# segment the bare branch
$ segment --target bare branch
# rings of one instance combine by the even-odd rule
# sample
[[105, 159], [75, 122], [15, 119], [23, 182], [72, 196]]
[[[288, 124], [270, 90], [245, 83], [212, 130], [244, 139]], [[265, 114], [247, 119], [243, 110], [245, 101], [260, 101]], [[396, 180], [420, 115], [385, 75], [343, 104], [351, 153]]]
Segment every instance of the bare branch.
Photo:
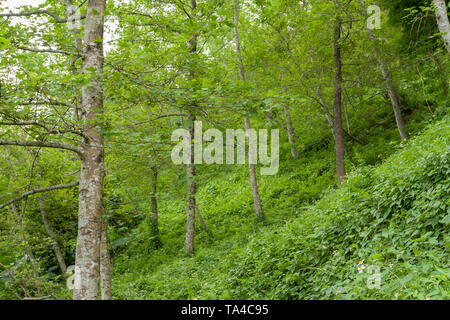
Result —
[[26, 47], [18, 46], [13, 46], [18, 49], [32, 52], [43, 53], [51, 53], [62, 54], [72, 56], [76, 56], [81, 57], [82, 55], [78, 53], [65, 51], [61, 50], [57, 50], [48, 48], [44, 48], [38, 49]]
[[[64, 23], [68, 22], [68, 18], [62, 18], [57, 15], [54, 13], [44, 9], [39, 9], [41, 10], [36, 10], [27, 12], [13, 13], [12, 12], [8, 13], [0, 13], [0, 17], [23, 17], [35, 15], [43, 15], [43, 14], [51, 16], [55, 21], [57, 23]], [[85, 19], [87, 15], [83, 15], [79, 17], [81, 18], [79, 19]]]
[[80, 155], [81, 157], [82, 153], [82, 149], [74, 146], [58, 143], [53, 142], [35, 141], [24, 141], [4, 140], [0, 140], [0, 145], [22, 146], [27, 147], [42, 147], [59, 149], [63, 149], [71, 151], [76, 153]]
[[46, 101], [28, 102], [24, 102], [19, 104], [22, 105], [41, 105], [64, 106], [69, 107], [73, 109], [77, 108], [76, 107], [75, 105], [69, 103], [58, 101], [52, 100], [48, 100], [50, 101]]
[[76, 186], [80, 183], [77, 181], [71, 184], [66, 184], [56, 185], [48, 187], [38, 189], [34, 189], [23, 194], [19, 196], [4, 203], [0, 204], [0, 209], [2, 209], [7, 206], [23, 199], [26, 198], [31, 195], [46, 192], [55, 190], [68, 189]]
[[74, 129], [51, 129], [47, 127], [47, 125], [37, 121], [21, 121], [5, 122], [1, 122], [0, 120], [0, 125], [17, 126], [37, 126], [42, 128], [45, 129], [47, 134], [61, 134], [70, 133], [78, 135], [85, 138], [88, 137], [81, 132]]

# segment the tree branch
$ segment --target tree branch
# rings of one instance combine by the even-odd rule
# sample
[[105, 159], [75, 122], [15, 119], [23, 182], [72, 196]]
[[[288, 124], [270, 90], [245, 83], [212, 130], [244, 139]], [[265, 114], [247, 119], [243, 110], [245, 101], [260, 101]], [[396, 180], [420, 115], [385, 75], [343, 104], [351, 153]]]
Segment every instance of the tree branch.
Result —
[[65, 106], [74, 109], [78, 108], [74, 105], [69, 103], [58, 101], [50, 100], [48, 101], [43, 101], [25, 102], [20, 102], [16, 104], [19, 105], [23, 105], [21, 106], [30, 105], [44, 105], [61, 106]]
[[48, 48], [36, 49], [27, 47], [17, 46], [13, 46], [18, 49], [32, 52], [43, 53], [54, 53], [67, 55], [72, 56], [76, 56], [81, 57], [82, 55], [78, 53], [70, 52], [61, 50], [57, 50]]
[[23, 199], [31, 195], [45, 192], [50, 191], [64, 189], [68, 189], [76, 186], [80, 183], [77, 180], [75, 183], [69, 184], [56, 185], [48, 187], [38, 189], [34, 189], [23, 194], [18, 197], [15, 198], [1, 204], [0, 205], [0, 209], [2, 209], [7, 206], [18, 201]]
[[45, 129], [47, 134], [61, 134], [70, 133], [78, 135], [85, 138], [88, 137], [81, 132], [74, 129], [51, 129], [46, 125], [38, 121], [18, 121], [4, 122], [0, 121], [0, 125], [15, 126], [37, 126], [42, 128]]
[[[64, 23], [68, 22], [68, 19], [62, 18], [57, 15], [54, 13], [44, 9], [39, 9], [41, 10], [36, 10], [27, 12], [13, 13], [12, 12], [8, 13], [0, 13], [0, 17], [23, 17], [35, 15], [41, 15], [43, 14], [51, 16], [55, 21], [57, 23]], [[82, 15], [78, 18], [81, 19], [85, 19], [87, 15]]]
[[80, 155], [81, 156], [82, 155], [82, 151], [80, 148], [70, 145], [63, 144], [51, 142], [37, 141], [26, 141], [4, 140], [0, 140], [0, 145], [22, 146], [27, 147], [42, 147], [59, 149], [63, 149], [71, 151], [76, 153]]

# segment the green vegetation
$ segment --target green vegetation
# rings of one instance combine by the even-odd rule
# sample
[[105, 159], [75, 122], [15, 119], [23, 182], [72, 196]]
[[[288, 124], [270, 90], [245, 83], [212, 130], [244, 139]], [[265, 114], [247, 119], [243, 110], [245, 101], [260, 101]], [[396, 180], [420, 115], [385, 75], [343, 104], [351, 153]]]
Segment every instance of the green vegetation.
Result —
[[[282, 168], [283, 175], [260, 180], [263, 193], [270, 196], [265, 205], [269, 221], [266, 226], [254, 227], [249, 194], [236, 202], [236, 195], [244, 193], [239, 189], [247, 178], [244, 171], [223, 174], [202, 188], [199, 193], [206, 204], [201, 206], [205, 217], [218, 239], [212, 244], [199, 228], [199, 249], [194, 258], [183, 257], [184, 219], [178, 214], [183, 206], [164, 207], [164, 220], [169, 221], [160, 227], [165, 248], [148, 253], [149, 243], [142, 242], [127, 249], [116, 258], [114, 292], [118, 298], [127, 299], [365, 299], [449, 299], [449, 226], [450, 120], [449, 116], [427, 127], [421, 135], [408, 143], [395, 146], [399, 150], [376, 166], [361, 166], [353, 172], [344, 186], [337, 190], [327, 188], [334, 183], [334, 171], [326, 166], [329, 161], [317, 155], [302, 158], [289, 168]], [[369, 275], [366, 268], [372, 264], [381, 268], [381, 289], [368, 289], [366, 285]], [[138, 243], [138, 238], [147, 239], [145, 222], [130, 235], [130, 242]], [[305, 176], [298, 179], [295, 168], [303, 165]], [[366, 269], [359, 275], [357, 265], [361, 260]], [[318, 178], [321, 167], [325, 169], [325, 173]], [[216, 190], [222, 190], [218, 198]]]
[[[0, 299], [264, 299], [381, 299], [450, 299], [450, 98], [449, 91], [450, 49], [440, 28], [446, 24], [436, 17], [436, 0], [351, 1], [327, 0], [295, 1], [285, 0], [217, 1], [213, 0], [59, 1], [48, 0], [15, 9], [15, 14], [3, 9], [6, 1], [0, 0]], [[175, 164], [172, 158], [174, 130], [182, 128], [191, 133], [197, 120], [203, 122], [203, 130], [252, 129], [279, 130], [279, 168], [276, 175], [260, 175], [261, 164]], [[367, 28], [368, 6], [380, 5], [379, 28]], [[80, 9], [77, 23], [65, 23], [74, 5]], [[191, 152], [198, 141], [196, 136], [184, 146]]]

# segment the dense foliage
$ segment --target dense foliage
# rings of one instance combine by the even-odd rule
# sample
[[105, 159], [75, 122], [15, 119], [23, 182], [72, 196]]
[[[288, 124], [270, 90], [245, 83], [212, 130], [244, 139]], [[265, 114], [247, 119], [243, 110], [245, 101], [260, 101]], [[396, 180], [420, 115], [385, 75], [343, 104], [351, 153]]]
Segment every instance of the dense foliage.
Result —
[[[72, 299], [67, 283], [73, 276], [62, 269], [61, 258], [68, 267], [76, 264], [79, 198], [83, 191], [77, 184], [84, 159], [71, 152], [86, 143], [86, 127], [95, 123], [104, 142], [105, 172], [101, 196], [112, 264], [112, 295], [114, 299], [449, 299], [450, 285], [450, 227], [450, 99], [448, 94], [450, 59], [437, 28], [431, 1], [316, 1], [264, 0], [240, 1], [239, 17], [233, 1], [108, 1], [106, 12], [106, 36], [95, 41], [106, 45], [103, 71], [85, 68], [80, 42], [86, 27], [82, 22], [77, 30], [60, 21], [67, 9], [63, 1], [48, 0], [15, 10], [24, 13], [43, 8], [53, 13], [7, 16], [0, 0], [0, 300], [39, 297], [46, 299]], [[193, 119], [203, 121], [204, 130], [215, 128], [220, 130], [244, 128], [244, 117], [251, 119], [252, 129], [280, 129], [280, 167], [276, 175], [256, 175], [265, 219], [255, 215], [253, 187], [250, 182], [248, 165], [197, 165], [194, 178], [185, 165], [175, 165], [171, 159], [173, 130], [193, 127]], [[191, 181], [196, 180], [195, 202], [208, 229], [195, 223], [195, 252], [186, 255], [185, 245]], [[86, 89], [102, 85], [104, 110], [89, 120], [83, 118]], [[338, 119], [342, 119], [346, 177], [342, 184], [337, 180]], [[381, 6], [381, 27], [367, 32], [368, 6], [374, 4]], [[87, 14], [89, 1], [66, 1], [79, 7], [81, 16]], [[409, 139], [402, 140], [395, 100]], [[336, 51], [341, 52], [342, 78], [339, 84]], [[47, 192], [34, 192], [49, 186], [64, 186]], [[237, 55], [236, 37], [239, 36], [241, 56]], [[341, 99], [337, 99], [337, 87], [342, 88]], [[32, 147], [18, 141], [37, 142]]]

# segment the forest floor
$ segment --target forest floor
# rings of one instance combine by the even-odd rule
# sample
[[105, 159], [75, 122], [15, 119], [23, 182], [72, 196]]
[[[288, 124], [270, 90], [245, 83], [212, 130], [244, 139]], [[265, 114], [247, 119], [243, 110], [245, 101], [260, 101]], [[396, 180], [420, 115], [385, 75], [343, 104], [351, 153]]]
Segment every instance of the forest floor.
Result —
[[116, 299], [353, 299], [406, 299], [449, 298], [449, 238], [448, 234], [449, 214], [449, 159], [450, 119], [446, 115], [443, 120], [434, 122], [431, 118], [417, 122], [416, 132], [408, 143], [391, 144], [382, 150], [380, 146], [395, 134], [395, 127], [384, 131], [384, 137], [371, 140], [367, 146], [359, 146], [352, 149], [351, 175], [343, 187], [336, 189], [331, 145], [320, 142], [306, 147], [301, 158], [284, 162], [277, 176], [260, 178], [260, 190], [267, 219], [263, 224], [254, 218], [245, 167], [232, 168], [219, 174], [214, 169], [202, 173], [198, 196], [200, 209], [215, 238], [214, 242], [197, 226], [196, 253], [189, 258], [183, 255], [184, 226], [183, 201], [174, 198], [161, 201], [161, 234], [163, 245], [161, 249], [154, 250], [148, 225], [145, 221], [123, 240], [123, 236], [113, 235], [114, 260], [115, 270], [113, 288]]
[[[132, 231], [121, 232], [119, 227], [111, 227], [110, 232], [114, 267], [113, 292], [115, 299], [449, 299], [449, 244], [448, 225], [450, 221], [449, 184], [450, 170], [449, 144], [450, 140], [450, 118], [447, 113], [431, 115], [424, 111], [408, 116], [409, 126], [412, 137], [408, 142], [400, 142], [393, 121], [384, 121], [386, 127], [364, 134], [365, 146], [346, 141], [349, 177], [342, 187], [336, 188], [333, 145], [327, 132], [304, 144], [298, 160], [281, 159], [279, 175], [260, 177], [260, 192], [267, 220], [261, 222], [254, 216], [247, 166], [217, 168], [213, 166], [199, 168], [198, 206], [207, 224], [214, 234], [214, 241], [196, 224], [196, 252], [191, 256], [184, 256], [185, 202], [179, 193], [183, 188], [183, 181], [161, 193], [159, 204], [162, 248], [157, 248], [147, 219], [140, 220]], [[70, 292], [63, 288], [58, 295], [70, 298]]]

